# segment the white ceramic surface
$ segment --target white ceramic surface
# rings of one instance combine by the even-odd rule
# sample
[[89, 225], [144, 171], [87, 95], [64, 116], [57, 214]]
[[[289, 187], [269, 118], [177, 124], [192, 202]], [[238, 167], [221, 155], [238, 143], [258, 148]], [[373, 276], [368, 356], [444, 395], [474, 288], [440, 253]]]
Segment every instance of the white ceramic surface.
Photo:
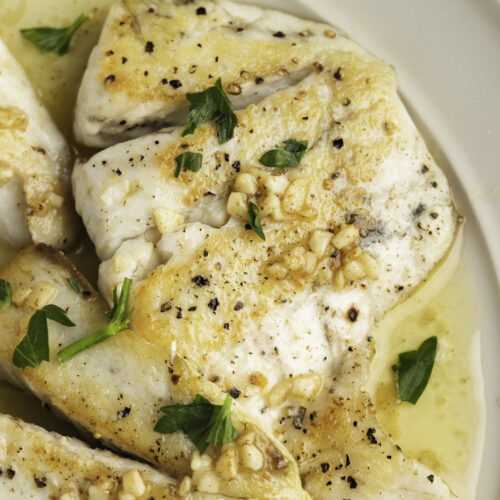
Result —
[[258, 3], [284, 9], [301, 15], [323, 19], [340, 27], [352, 38], [396, 67], [399, 78], [401, 94], [432, 152], [450, 179], [458, 208], [467, 220], [465, 239], [465, 259], [478, 285], [478, 295], [470, 298], [480, 304], [482, 321], [481, 336], [487, 419], [485, 445], [477, 494], [477, 500], [500, 500], [500, 362], [500, 51], [500, 0], [338, 0], [254, 1]]

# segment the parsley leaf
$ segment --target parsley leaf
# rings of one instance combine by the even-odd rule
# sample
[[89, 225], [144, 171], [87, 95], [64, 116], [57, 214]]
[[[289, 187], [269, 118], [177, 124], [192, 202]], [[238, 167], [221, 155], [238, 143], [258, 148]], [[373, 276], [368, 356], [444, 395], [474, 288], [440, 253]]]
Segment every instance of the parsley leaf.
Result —
[[68, 52], [70, 42], [73, 36], [80, 27], [88, 18], [82, 13], [71, 25], [63, 28], [57, 28], [45, 27], [22, 29], [20, 31], [23, 36], [38, 47], [44, 52], [55, 52], [60, 55], [63, 55]]
[[3, 309], [7, 308], [11, 301], [12, 295], [12, 287], [11, 283], [3, 279], [0, 279], [0, 302], [2, 305]]
[[65, 326], [70, 327], [77, 326], [69, 318], [66, 311], [59, 307], [53, 304], [49, 304], [40, 309], [45, 312], [47, 318], [57, 322]]
[[203, 155], [200, 153], [194, 153], [189, 151], [179, 155], [175, 158], [177, 165], [174, 176], [178, 178], [182, 168], [196, 173], [201, 169], [202, 165]]
[[49, 361], [49, 352], [48, 329], [47, 320], [50, 319], [59, 323], [65, 326], [71, 327], [75, 325], [69, 318], [63, 309], [53, 304], [49, 304], [38, 310], [33, 314], [29, 321], [26, 335], [15, 349], [12, 360], [13, 364], [19, 368], [23, 369], [28, 366], [35, 368], [39, 366], [42, 361]]
[[46, 313], [42, 310], [37, 310], [32, 316], [29, 321], [26, 335], [15, 349], [12, 360], [13, 364], [17, 367], [23, 369], [28, 366], [35, 368], [39, 366], [42, 361], [49, 361], [49, 350], [48, 335], [47, 318]]
[[253, 230], [262, 240], [266, 240], [261, 224], [259, 210], [257, 206], [251, 201], [248, 206], [248, 220], [250, 226]]
[[230, 101], [222, 88], [221, 79], [219, 78], [214, 85], [203, 91], [197, 93], [187, 94], [187, 98], [190, 104], [187, 120], [187, 122], [182, 132], [182, 137], [191, 134], [203, 123], [207, 121], [212, 121], [216, 124], [219, 143], [222, 144], [228, 141], [233, 137], [235, 128], [237, 123], [237, 118], [233, 111], [231, 102]]
[[125, 277], [122, 287], [119, 299], [118, 300], [116, 286], [113, 291], [113, 309], [105, 314], [111, 319], [107, 326], [94, 333], [80, 339], [58, 352], [57, 356], [60, 363], [64, 363], [82, 351], [87, 349], [129, 328], [130, 318], [133, 312], [133, 309], [127, 313], [128, 305], [132, 283], [131, 279]]
[[263, 154], [259, 160], [260, 163], [266, 166], [282, 168], [287, 167], [297, 167], [302, 159], [307, 150], [308, 144], [308, 140], [298, 141], [291, 139], [283, 141], [284, 147], [276, 145], [276, 149], [270, 150]]
[[70, 277], [65, 279], [67, 280], [67, 281], [73, 290], [79, 295], [81, 295], [82, 291], [81, 287], [79, 283], [76, 279]]
[[228, 443], [234, 440], [240, 434], [232, 425], [230, 410], [232, 399], [228, 394], [223, 405], [213, 405], [206, 399], [198, 394], [192, 403], [185, 405], [174, 405], [161, 408], [161, 410], [165, 415], [159, 420], [154, 429], [156, 432], [167, 434], [182, 430], [189, 438], [198, 449], [200, 453], [204, 453], [210, 444]]
[[398, 363], [392, 366], [392, 370], [396, 373], [397, 378], [396, 383], [399, 399], [414, 404], [418, 401], [426, 386], [431, 375], [437, 348], [437, 337], [433, 336], [424, 341], [417, 350], [404, 352], [399, 354]]

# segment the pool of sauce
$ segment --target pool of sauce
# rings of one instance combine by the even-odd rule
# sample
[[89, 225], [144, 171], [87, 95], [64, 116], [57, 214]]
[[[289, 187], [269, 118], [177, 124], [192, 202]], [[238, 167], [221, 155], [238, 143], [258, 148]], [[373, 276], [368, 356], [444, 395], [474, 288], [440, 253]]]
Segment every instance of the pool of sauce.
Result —
[[[402, 448], [407, 456], [416, 458], [431, 468], [446, 481], [460, 499], [473, 499], [479, 468], [484, 419], [482, 380], [479, 351], [479, 314], [474, 300], [474, 288], [461, 257], [460, 237], [445, 260], [420, 289], [386, 316], [374, 332], [377, 348], [367, 389], [374, 400], [378, 417], [382, 426]], [[93, 151], [77, 146], [72, 137], [73, 110], [79, 83], [91, 50], [98, 38], [110, 0], [0, 0], [0, 35], [25, 69], [41, 99], [72, 146], [75, 156], [87, 157]], [[429, 384], [416, 405], [398, 401], [391, 365], [395, 363], [400, 352], [416, 349], [421, 342], [432, 335], [437, 335], [439, 344], [438, 353]], [[77, 435], [77, 431], [69, 424], [58, 419], [35, 398], [5, 383], [0, 383], [0, 410], [65, 434]], [[69, 53], [63, 56], [44, 54], [20, 36], [18, 29], [37, 26], [64, 26], [70, 24], [82, 11], [90, 17], [73, 39]], [[95, 284], [98, 263], [93, 246], [86, 236], [69, 256], [90, 281]], [[0, 266], [9, 261], [16, 252], [0, 245]]]

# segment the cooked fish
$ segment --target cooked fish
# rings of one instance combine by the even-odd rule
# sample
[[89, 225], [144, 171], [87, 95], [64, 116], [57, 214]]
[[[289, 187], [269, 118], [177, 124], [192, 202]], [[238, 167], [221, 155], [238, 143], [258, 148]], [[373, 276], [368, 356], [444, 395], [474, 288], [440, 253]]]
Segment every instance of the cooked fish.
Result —
[[[243, 432], [243, 438], [251, 440], [262, 463], [257, 470], [235, 464], [237, 475], [229, 479], [225, 475], [214, 477], [214, 468], [225, 449], [213, 448], [208, 450], [200, 464], [199, 454], [193, 456], [194, 446], [182, 433], [161, 435], [153, 430], [161, 415], [159, 408], [166, 405], [191, 402], [198, 393], [214, 403], [220, 403], [225, 396], [216, 385], [204, 379], [191, 366], [189, 360], [174, 355], [167, 356], [129, 330], [81, 354], [61, 366], [55, 358], [55, 353], [61, 346], [100, 328], [106, 323], [105, 304], [85, 280], [61, 254], [45, 246], [36, 246], [22, 251], [0, 273], [13, 287], [13, 302], [8, 308], [0, 311], [1, 330], [0, 367], [3, 377], [25, 387], [101, 440], [163, 468], [181, 480], [188, 477], [194, 491], [238, 497], [273, 498], [306, 498], [295, 462], [283, 446], [272, 435], [265, 432], [253, 417], [248, 417], [235, 401], [231, 410], [233, 425]], [[28, 321], [36, 308], [44, 307], [49, 301], [65, 309], [77, 326], [69, 329], [50, 322], [50, 348], [53, 359], [35, 368], [17, 369], [11, 362], [14, 349], [24, 335]], [[81, 295], [76, 294], [67, 283], [68, 276], [78, 280], [83, 290]]]
[[83, 498], [94, 499], [144, 499], [148, 498], [165, 499], [175, 499], [176, 481], [142, 463], [117, 456], [107, 451], [92, 449], [77, 439], [65, 437], [6, 415], [0, 415], [0, 465], [2, 472], [0, 476], [0, 495], [2, 499], [45, 499], [78, 500]]
[[280, 12], [223, 0], [209, 1], [178, 2], [171, 0], [156, 0], [145, 2], [138, 0], [120, 0], [112, 5], [98, 44], [91, 55], [80, 89], [76, 106], [74, 131], [78, 141], [89, 146], [106, 146], [159, 129], [163, 126], [184, 120], [186, 108], [186, 94], [202, 90], [212, 85], [219, 76], [234, 105], [241, 108], [276, 90], [297, 82], [320, 65], [326, 53], [342, 56], [349, 52], [371, 58], [365, 51], [328, 25], [305, 20]]
[[48, 244], [58, 248], [68, 248], [75, 242], [80, 227], [73, 209], [70, 188], [70, 168], [71, 158], [68, 146], [45, 109], [38, 100], [24, 71], [8, 51], [4, 43], [0, 40], [0, 198], [3, 208], [0, 217], [0, 239], [10, 246], [20, 248], [35, 242]]
[[[128, 275], [139, 281], [134, 292], [133, 330], [167, 357], [187, 358], [202, 376], [225, 391], [238, 388], [240, 405], [285, 444], [298, 463], [305, 489], [315, 497], [452, 498], [448, 488], [421, 463], [407, 459], [378, 425], [364, 387], [374, 349], [371, 331], [378, 320], [424, 280], [450, 247], [458, 223], [446, 178], [434, 162], [397, 95], [394, 71], [383, 62], [350, 52], [323, 62], [324, 66], [293, 87], [281, 90], [240, 112], [234, 138], [223, 145], [218, 144], [213, 125], [205, 125], [184, 138], [176, 128], [110, 147], [75, 168], [73, 180], [77, 207], [102, 259], [99, 282], [105, 296]], [[263, 167], [258, 160], [263, 154], [289, 138], [308, 141], [308, 148], [299, 167], [281, 170]], [[176, 156], [185, 151], [203, 152], [202, 170], [174, 175]], [[265, 243], [248, 226], [247, 205], [251, 200], [259, 208]]]

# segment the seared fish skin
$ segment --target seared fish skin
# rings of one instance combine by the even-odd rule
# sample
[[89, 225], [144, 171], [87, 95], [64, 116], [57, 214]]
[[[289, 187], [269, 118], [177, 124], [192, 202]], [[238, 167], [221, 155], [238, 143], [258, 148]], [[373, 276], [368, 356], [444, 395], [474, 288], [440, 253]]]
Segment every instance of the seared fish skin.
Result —
[[46, 110], [38, 100], [24, 71], [10, 53], [4, 43], [0, 40], [0, 201], [2, 205], [2, 212], [0, 216], [0, 239], [8, 245], [15, 248], [25, 247], [33, 242], [48, 244], [56, 248], [65, 249], [70, 247], [79, 235], [80, 225], [73, 208], [70, 187], [70, 171], [71, 157], [68, 146]]
[[241, 108], [276, 90], [295, 83], [319, 66], [324, 53], [366, 52], [326, 24], [304, 20], [276, 11], [223, 0], [210, 1], [178, 2], [171, 0], [156, 0], [148, 2], [137, 0], [120, 0], [112, 5], [98, 44], [91, 55], [79, 92], [75, 115], [74, 133], [78, 141], [89, 146], [103, 147], [156, 130], [166, 125], [182, 122], [187, 108], [185, 95], [205, 89], [221, 77], [223, 86], [236, 107]]
[[134, 500], [154, 498], [158, 500], [175, 498], [176, 481], [144, 464], [117, 456], [108, 451], [92, 449], [77, 439], [65, 437], [6, 415], [0, 415], [0, 465], [2, 472], [0, 479], [0, 495], [2, 499], [45, 499], [72, 500], [104, 498], [110, 500], [126, 498]]
[[[187, 475], [194, 491], [202, 494], [217, 493], [219, 497], [288, 498], [309, 498], [303, 490], [295, 461], [281, 444], [263, 430], [254, 418], [241, 411], [237, 402], [233, 402], [231, 413], [233, 425], [253, 443], [261, 460], [260, 468], [255, 470], [236, 463], [237, 474], [230, 478], [222, 472], [214, 478], [214, 470], [225, 448], [213, 447], [208, 450], [202, 464], [193, 456], [194, 446], [182, 432], [162, 435], [153, 430], [162, 415], [159, 408], [166, 405], [190, 403], [198, 393], [216, 404], [221, 404], [226, 395], [192, 368], [188, 360], [176, 356], [166, 357], [154, 346], [148, 344], [131, 330], [125, 331], [94, 348], [88, 349], [61, 366], [54, 355], [63, 346], [102, 327], [108, 321], [104, 313], [106, 306], [85, 280], [61, 254], [45, 246], [36, 246], [24, 250], [0, 272], [1, 277], [13, 284], [13, 301], [7, 309], [0, 311], [1, 330], [0, 365], [2, 377], [28, 389], [104, 442], [148, 461], [182, 480]], [[19, 370], [11, 362], [14, 349], [24, 335], [28, 321], [35, 309], [42, 307], [49, 301], [65, 309], [77, 327], [65, 328], [51, 322], [49, 329], [51, 360], [34, 369]], [[79, 296], [67, 285], [68, 276], [78, 280], [85, 293]], [[235, 446], [243, 446], [246, 442], [238, 441]]]

